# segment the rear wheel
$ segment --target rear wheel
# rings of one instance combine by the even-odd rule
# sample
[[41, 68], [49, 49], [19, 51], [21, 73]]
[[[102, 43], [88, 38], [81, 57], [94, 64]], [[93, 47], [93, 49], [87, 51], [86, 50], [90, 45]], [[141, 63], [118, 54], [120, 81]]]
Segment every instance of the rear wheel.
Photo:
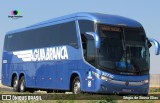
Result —
[[19, 88], [20, 92], [25, 92], [26, 89], [25, 84], [25, 80], [24, 76], [22, 76], [19, 82]]
[[13, 80], [13, 91], [18, 92], [19, 90], [18, 86], [18, 82], [17, 77], [14, 77]]
[[30, 93], [34, 93], [36, 91], [33, 89], [27, 89]]
[[48, 90], [45, 92], [49, 93], [53, 93], [53, 90]]
[[74, 78], [72, 86], [72, 93], [75, 94], [79, 94], [81, 92], [80, 89], [80, 80], [78, 76]]
[[63, 90], [54, 90], [54, 93], [65, 93], [65, 91]]

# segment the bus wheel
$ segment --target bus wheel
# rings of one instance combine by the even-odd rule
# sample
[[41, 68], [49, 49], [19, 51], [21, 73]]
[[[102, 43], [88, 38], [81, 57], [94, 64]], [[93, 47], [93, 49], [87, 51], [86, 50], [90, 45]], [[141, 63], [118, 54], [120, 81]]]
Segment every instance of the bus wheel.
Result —
[[29, 89], [27, 90], [31, 93], [34, 93], [36, 91], [33, 89]]
[[65, 93], [65, 90], [54, 90], [54, 93]]
[[24, 76], [22, 76], [19, 83], [19, 88], [20, 92], [25, 92], [26, 87], [25, 86], [25, 80]]
[[65, 91], [63, 90], [58, 90], [59, 93], [65, 93]]
[[78, 76], [74, 78], [72, 86], [72, 93], [75, 94], [79, 94], [81, 92], [80, 89], [80, 80]]
[[53, 90], [48, 90], [45, 92], [49, 93], [53, 93]]
[[17, 77], [14, 77], [13, 82], [13, 91], [18, 92], [19, 91], [18, 86], [18, 82]]

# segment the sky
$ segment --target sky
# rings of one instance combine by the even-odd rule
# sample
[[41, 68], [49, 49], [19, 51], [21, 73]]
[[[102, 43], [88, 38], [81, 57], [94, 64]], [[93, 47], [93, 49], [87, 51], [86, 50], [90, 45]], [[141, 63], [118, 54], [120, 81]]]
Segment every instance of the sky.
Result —
[[[142, 24], [148, 37], [150, 38], [154, 38], [160, 42], [160, 8], [159, 3], [160, 5], [160, 0], [0, 0], [0, 53], [0, 70], [1, 72], [2, 52], [4, 36], [8, 31], [16, 29], [25, 27], [39, 22], [53, 18], [58, 17], [77, 12], [95, 12], [107, 14], [111, 14], [118, 15], [130, 18], [136, 20]], [[150, 54], [151, 58], [150, 71], [151, 74], [160, 74], [160, 55], [158, 56], [155, 55], [154, 46], [150, 48]], [[13, 10], [18, 10], [20, 11], [20, 15], [24, 17], [17, 19], [12, 19], [7, 17], [12, 14], [10, 12]]]

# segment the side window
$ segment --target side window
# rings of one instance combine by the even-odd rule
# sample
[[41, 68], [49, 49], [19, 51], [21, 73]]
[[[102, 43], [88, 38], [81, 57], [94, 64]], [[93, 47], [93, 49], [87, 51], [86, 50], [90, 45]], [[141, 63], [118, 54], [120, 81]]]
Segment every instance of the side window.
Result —
[[85, 59], [87, 59], [87, 39], [84, 34], [81, 34], [81, 38], [83, 50], [83, 54]]
[[95, 31], [94, 28], [94, 22], [93, 21], [85, 20], [79, 20], [78, 23], [79, 23], [80, 31], [81, 34], [85, 34], [87, 32], [94, 32]]
[[69, 23], [60, 24], [59, 31], [59, 36], [60, 40], [59, 38], [60, 42], [59, 40], [60, 44], [61, 45], [65, 45], [66, 44], [76, 48], [78, 48], [77, 38], [77, 34], [76, 29], [75, 22], [67, 22]]
[[43, 47], [55, 46], [64, 45], [69, 45], [75, 48], [78, 48], [77, 39], [77, 35], [76, 30], [75, 23], [73, 20], [72, 22], [62, 23], [64, 24], [59, 24], [51, 26], [46, 27], [41, 29], [40, 31], [39, 29], [39, 32], [36, 37], [37, 37], [36, 41], [36, 45], [38, 45], [35, 47], [40, 47], [38, 48]]
[[87, 43], [87, 60], [91, 65], [95, 65], [95, 47], [94, 40], [88, 40]]
[[4, 50], [8, 50], [8, 36], [5, 36], [4, 41], [4, 48], [3, 46]]
[[94, 22], [93, 21], [85, 20], [79, 20], [78, 23], [79, 21], [79, 25], [81, 36], [82, 45], [83, 49], [83, 53], [85, 60], [91, 64], [91, 65], [95, 65], [95, 53], [94, 40], [91, 40], [89, 39], [85, 36], [86, 32], [95, 32], [94, 26]]
[[64, 23], [50, 26], [40, 28], [27, 31], [21, 32], [16, 33], [8, 36], [8, 46], [9, 51], [14, 51], [30, 49], [37, 48], [47, 47], [63, 45], [69, 45], [75, 48], [78, 48], [77, 40], [77, 36], [75, 24], [75, 21], [71, 21], [71, 22]]

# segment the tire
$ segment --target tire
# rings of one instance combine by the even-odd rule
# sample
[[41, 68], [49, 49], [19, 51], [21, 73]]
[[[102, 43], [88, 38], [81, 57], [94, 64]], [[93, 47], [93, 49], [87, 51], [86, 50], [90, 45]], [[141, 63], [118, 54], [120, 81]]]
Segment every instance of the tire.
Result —
[[65, 93], [65, 90], [54, 90], [54, 93]]
[[34, 93], [36, 91], [33, 89], [27, 89], [30, 93]]
[[13, 91], [15, 92], [19, 92], [18, 82], [17, 77], [14, 77], [13, 80]]
[[80, 86], [80, 80], [78, 76], [74, 78], [72, 85], [72, 93], [75, 94], [80, 94], [81, 93]]
[[59, 93], [65, 93], [65, 90], [58, 90]]
[[22, 76], [19, 82], [19, 91], [21, 92], [25, 92], [26, 90], [25, 84], [25, 80], [24, 76]]
[[45, 92], [49, 93], [53, 93], [53, 90], [48, 90]]
[[141, 95], [143, 96], [148, 96], [148, 93], [144, 94]]

